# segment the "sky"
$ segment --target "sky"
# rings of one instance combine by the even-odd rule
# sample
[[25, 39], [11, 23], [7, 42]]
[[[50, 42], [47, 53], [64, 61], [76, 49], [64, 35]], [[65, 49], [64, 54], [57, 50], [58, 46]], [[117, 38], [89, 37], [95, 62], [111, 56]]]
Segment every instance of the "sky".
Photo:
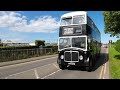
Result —
[[[54, 41], [56, 44], [59, 35], [59, 31], [58, 26], [59, 28], [59, 22], [61, 15], [66, 14], [64, 13], [73, 12], [71, 11], [0, 11], [0, 39], [4, 42], [8, 40], [12, 41], [13, 42], [17, 42], [34, 43], [36, 39], [37, 40], [44, 40], [49, 43], [53, 43]], [[88, 14], [94, 22], [100, 31], [101, 33], [101, 42], [104, 43], [108, 43], [110, 39], [111, 40], [114, 42], [119, 38], [114, 37], [110, 37], [110, 35], [104, 33], [104, 18], [102, 14], [102, 11], [88, 11], [87, 10]]]

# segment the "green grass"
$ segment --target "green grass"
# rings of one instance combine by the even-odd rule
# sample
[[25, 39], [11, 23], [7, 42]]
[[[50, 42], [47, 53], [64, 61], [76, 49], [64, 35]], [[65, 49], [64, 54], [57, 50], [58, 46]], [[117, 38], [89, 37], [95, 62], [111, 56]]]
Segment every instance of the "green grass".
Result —
[[120, 79], [120, 53], [118, 52], [112, 47], [110, 48], [109, 46], [109, 52], [110, 66], [110, 73], [111, 79]]

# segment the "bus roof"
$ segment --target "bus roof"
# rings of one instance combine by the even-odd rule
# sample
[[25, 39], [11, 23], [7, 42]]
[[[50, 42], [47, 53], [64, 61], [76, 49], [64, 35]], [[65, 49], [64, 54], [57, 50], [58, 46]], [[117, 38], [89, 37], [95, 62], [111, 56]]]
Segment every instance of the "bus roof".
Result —
[[87, 14], [87, 12], [85, 11], [75, 11], [73, 12], [67, 13], [61, 16], [61, 18], [71, 16], [80, 15]]

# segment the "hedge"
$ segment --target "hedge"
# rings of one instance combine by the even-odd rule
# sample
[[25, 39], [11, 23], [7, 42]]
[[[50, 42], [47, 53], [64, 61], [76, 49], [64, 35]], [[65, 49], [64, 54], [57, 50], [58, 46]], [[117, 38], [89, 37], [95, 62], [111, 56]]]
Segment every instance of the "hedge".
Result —
[[115, 48], [117, 52], [118, 51], [120, 54], [120, 40], [117, 40], [115, 44]]

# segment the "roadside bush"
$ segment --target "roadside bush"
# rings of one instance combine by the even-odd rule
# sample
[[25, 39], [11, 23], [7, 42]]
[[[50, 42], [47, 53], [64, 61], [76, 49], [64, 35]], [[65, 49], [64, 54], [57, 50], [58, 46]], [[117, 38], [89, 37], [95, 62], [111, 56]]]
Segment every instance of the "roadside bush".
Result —
[[0, 47], [4, 46], [3, 45], [3, 43], [0, 43]]
[[8, 46], [10, 47], [0, 47], [0, 50], [10, 50], [23, 49], [30, 49], [39, 48], [36, 46], [25, 46], [17, 47], [11, 46], [13, 47]]
[[120, 40], [117, 40], [115, 44], [115, 47], [116, 51], [120, 52]]
[[28, 46], [30, 47], [1, 47], [0, 50], [0, 62], [12, 61], [17, 60], [28, 58], [35, 57], [37, 57], [45, 55], [57, 54], [57, 46], [53, 46], [43, 47], [41, 48], [33, 46]]
[[58, 46], [47, 46], [44, 48], [52, 48], [52, 52], [54, 53], [55, 51], [57, 54], [58, 48]]

